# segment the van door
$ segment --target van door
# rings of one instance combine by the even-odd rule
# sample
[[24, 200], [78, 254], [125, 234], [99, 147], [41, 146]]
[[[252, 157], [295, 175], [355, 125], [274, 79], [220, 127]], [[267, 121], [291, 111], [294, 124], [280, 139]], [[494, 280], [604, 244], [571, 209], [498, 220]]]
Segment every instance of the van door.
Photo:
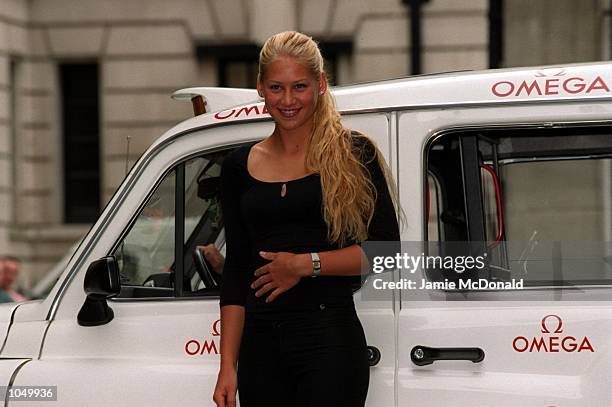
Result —
[[[370, 351], [371, 364], [370, 373], [370, 382], [367, 399], [367, 406], [394, 406], [395, 398], [394, 390], [396, 353], [395, 348], [396, 340], [394, 298], [392, 294], [386, 295], [372, 295], [370, 284], [365, 284], [363, 288], [354, 294], [354, 299], [357, 311], [365, 332], [366, 338]], [[396, 175], [397, 163], [395, 159], [395, 117], [385, 113], [375, 114], [356, 114], [343, 116], [343, 124], [348, 127], [370, 137], [377, 145], [385, 157], [394, 175]]]
[[[430, 112], [419, 115], [404, 113], [400, 120], [400, 183], [400, 191], [407, 214], [412, 214], [404, 240], [425, 241], [423, 253], [404, 248], [413, 256], [452, 256], [455, 266], [443, 267], [434, 263], [414, 273], [400, 269], [401, 278], [414, 280], [417, 286], [437, 281], [438, 287], [400, 291], [401, 307], [399, 323], [398, 370], [399, 406], [569, 406], [608, 405], [612, 399], [607, 358], [612, 337], [610, 299], [612, 295], [611, 237], [612, 127], [600, 121], [610, 114], [610, 106], [603, 103], [592, 109], [569, 105], [540, 105]], [[459, 256], [485, 256], [484, 266], [458, 272]], [[476, 285], [459, 286], [461, 280], [477, 281]], [[420, 134], [413, 143], [407, 134]], [[471, 246], [457, 246], [455, 242], [470, 242]], [[456, 282], [461, 289], [451, 288], [449, 282]]]

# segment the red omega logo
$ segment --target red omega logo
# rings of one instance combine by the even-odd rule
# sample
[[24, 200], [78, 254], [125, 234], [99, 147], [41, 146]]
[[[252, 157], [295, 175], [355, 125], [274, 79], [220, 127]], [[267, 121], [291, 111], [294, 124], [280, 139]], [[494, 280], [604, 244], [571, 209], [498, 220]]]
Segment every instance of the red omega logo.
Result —
[[218, 112], [214, 115], [215, 119], [220, 120], [233, 119], [235, 118], [262, 115], [268, 114], [267, 108], [264, 104], [263, 106], [257, 105], [253, 105], [249, 106], [243, 106], [245, 107], [231, 109]]
[[[542, 318], [541, 324], [542, 328], [541, 332], [544, 333], [562, 333], [563, 331], [563, 324], [562, 320], [559, 316], [554, 314], [550, 314]], [[556, 319], [556, 329], [552, 331], [547, 327], [549, 326], [554, 327], [555, 322], [554, 322]], [[547, 323], [548, 320], [552, 320], [550, 324]]]
[[525, 97], [538, 96], [561, 95], [574, 95], [579, 94], [590, 95], [591, 93], [606, 94], [611, 93], [610, 88], [602, 76], [599, 75], [594, 78], [587, 78], [578, 74], [573, 75], [568, 77], [565, 69], [559, 68], [548, 68], [550, 69], [539, 70], [534, 73], [534, 79], [514, 80], [502, 80], [492, 84], [491, 91], [493, 95], [500, 98], [511, 97]]
[[516, 336], [512, 342], [512, 346], [515, 351], [519, 353], [529, 352], [530, 353], [551, 353], [596, 352], [587, 335], [582, 337], [569, 335], [561, 335], [563, 332], [563, 321], [561, 317], [555, 314], [548, 314], [541, 319], [541, 335], [529, 337], [527, 336]]
[[215, 355], [219, 354], [219, 351], [217, 347], [216, 338], [220, 336], [220, 319], [216, 319], [213, 323], [211, 327], [212, 330], [211, 334], [213, 338], [203, 339], [191, 339], [187, 340], [184, 346], [184, 351], [186, 355], [193, 356], [201, 356], [214, 354]]
[[220, 336], [219, 326], [220, 324], [220, 319], [219, 319], [215, 321], [212, 326], [212, 335], [215, 336]]

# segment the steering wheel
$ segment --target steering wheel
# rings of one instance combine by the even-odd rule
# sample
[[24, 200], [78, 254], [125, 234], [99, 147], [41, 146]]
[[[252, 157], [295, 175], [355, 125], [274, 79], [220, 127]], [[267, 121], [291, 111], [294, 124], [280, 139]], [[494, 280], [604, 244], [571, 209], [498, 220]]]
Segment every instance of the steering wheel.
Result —
[[212, 267], [208, 261], [204, 256], [200, 250], [196, 247], [193, 254], [196, 271], [202, 280], [206, 288], [216, 288], [220, 286], [220, 278], [217, 274], [212, 271]]

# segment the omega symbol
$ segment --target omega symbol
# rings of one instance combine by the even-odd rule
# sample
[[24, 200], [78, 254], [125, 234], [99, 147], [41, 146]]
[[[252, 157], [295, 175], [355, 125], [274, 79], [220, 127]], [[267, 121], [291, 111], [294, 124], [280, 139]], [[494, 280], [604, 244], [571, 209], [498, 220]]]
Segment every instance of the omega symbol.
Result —
[[[563, 323], [561, 318], [557, 315], [553, 314], [550, 314], [543, 317], [541, 323], [542, 328], [541, 332], [544, 333], [562, 333], [563, 331]], [[557, 325], [555, 330], [551, 332], [551, 331], [548, 326], [553, 327], [554, 327], [555, 322], [554, 321], [556, 318], [556, 325]], [[550, 319], [554, 320], [549, 324], [546, 322]]]
[[566, 74], [565, 69], [559, 68], [547, 68], [540, 70], [536, 71], [535, 75], [536, 77], [540, 77], [563, 76]]
[[212, 335], [215, 336], [220, 336], [219, 326], [220, 322], [220, 319], [219, 319], [215, 321], [212, 326]]

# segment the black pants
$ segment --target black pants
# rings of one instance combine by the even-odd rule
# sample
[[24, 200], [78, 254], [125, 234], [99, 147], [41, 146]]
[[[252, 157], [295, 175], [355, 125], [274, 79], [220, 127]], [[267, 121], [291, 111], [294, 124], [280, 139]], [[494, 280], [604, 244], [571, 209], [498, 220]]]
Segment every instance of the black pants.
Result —
[[238, 368], [238, 390], [241, 407], [362, 407], [365, 403], [369, 381], [369, 369], [364, 332], [353, 305], [338, 307], [321, 305], [314, 310], [263, 318], [247, 317], [242, 339]]

